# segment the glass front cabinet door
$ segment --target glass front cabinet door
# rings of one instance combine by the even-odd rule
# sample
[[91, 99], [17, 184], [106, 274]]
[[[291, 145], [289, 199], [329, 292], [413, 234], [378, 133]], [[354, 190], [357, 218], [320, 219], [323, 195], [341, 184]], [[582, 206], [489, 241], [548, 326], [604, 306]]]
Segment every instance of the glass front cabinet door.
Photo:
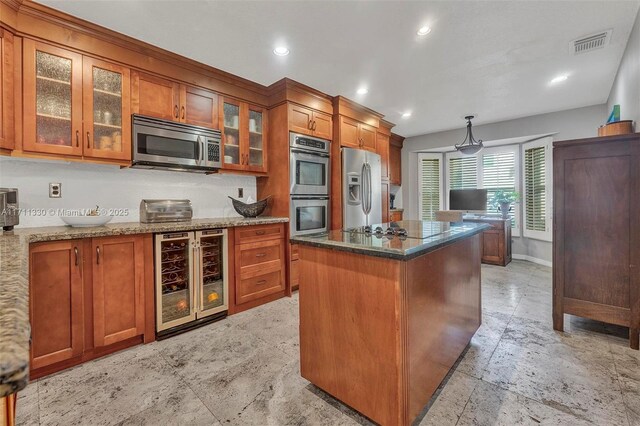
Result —
[[24, 39], [24, 134], [23, 149], [27, 151], [127, 161], [131, 159], [130, 72], [128, 68], [102, 61], [60, 48], [31, 40]]
[[131, 132], [130, 101], [130, 72], [128, 68], [123, 67], [84, 56], [83, 61], [83, 107], [84, 155], [97, 158], [131, 160], [131, 148], [130, 144]]
[[266, 109], [227, 98], [221, 101], [222, 121], [224, 153], [223, 168], [246, 171], [267, 172], [266, 157]]
[[24, 133], [23, 150], [30, 151], [77, 156], [81, 156], [84, 150], [81, 143], [82, 121], [82, 55], [28, 39], [24, 39]]

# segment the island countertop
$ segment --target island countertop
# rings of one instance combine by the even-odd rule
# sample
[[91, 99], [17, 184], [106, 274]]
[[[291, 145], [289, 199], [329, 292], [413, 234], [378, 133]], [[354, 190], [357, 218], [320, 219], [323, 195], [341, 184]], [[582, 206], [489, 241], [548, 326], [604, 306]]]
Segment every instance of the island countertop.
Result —
[[[396, 236], [389, 238], [383, 234], [379, 235], [373, 234], [369, 235], [352, 231], [334, 230], [327, 233], [291, 237], [291, 243], [326, 248], [377, 257], [401, 260], [409, 260], [457, 241], [482, 232], [491, 226], [486, 224], [471, 222], [455, 223], [405, 220], [397, 222], [393, 222], [394, 226], [407, 229], [409, 235], [406, 239]], [[386, 230], [392, 223], [373, 225], [374, 230], [378, 225]]]
[[276, 217], [260, 217], [247, 219], [240, 217], [218, 218], [196, 219], [186, 222], [147, 224], [137, 222], [113, 223], [105, 226], [85, 228], [73, 228], [66, 226], [57, 226], [33, 228], [19, 228], [12, 232], [6, 232], [0, 236], [0, 397], [14, 393], [24, 388], [28, 381], [30, 324], [29, 319], [29, 243], [110, 236], [198, 230], [217, 228], [225, 228], [288, 222], [288, 218]]

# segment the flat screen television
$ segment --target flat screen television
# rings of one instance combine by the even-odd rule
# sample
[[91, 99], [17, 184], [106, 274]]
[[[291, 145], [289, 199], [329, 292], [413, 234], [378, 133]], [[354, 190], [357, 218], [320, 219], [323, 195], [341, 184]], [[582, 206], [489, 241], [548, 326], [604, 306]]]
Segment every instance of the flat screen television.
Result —
[[487, 189], [464, 189], [462, 190], [450, 190], [449, 203], [449, 210], [475, 211], [487, 211]]

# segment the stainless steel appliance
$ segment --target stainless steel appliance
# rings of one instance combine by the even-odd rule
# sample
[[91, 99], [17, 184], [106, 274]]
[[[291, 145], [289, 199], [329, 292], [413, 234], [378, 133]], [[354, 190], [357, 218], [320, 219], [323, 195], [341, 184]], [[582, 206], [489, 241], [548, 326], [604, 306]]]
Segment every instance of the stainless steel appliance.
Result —
[[379, 155], [363, 150], [347, 148], [342, 148], [342, 174], [343, 186], [342, 190], [343, 204], [343, 228], [347, 229], [362, 226], [380, 223], [382, 219], [381, 180], [381, 160]]
[[165, 337], [215, 320], [227, 315], [228, 307], [228, 264], [226, 256], [227, 250], [227, 229], [214, 229], [192, 232], [179, 232], [155, 235], [156, 302], [156, 329], [158, 337]]
[[198, 172], [213, 172], [221, 167], [221, 131], [201, 127], [167, 121], [133, 114], [132, 138], [133, 142], [133, 159], [132, 166], [137, 168], [158, 169]]
[[290, 133], [290, 195], [329, 195], [330, 169], [329, 157], [330, 141], [311, 137], [294, 133]]
[[329, 228], [329, 199], [326, 197], [307, 197], [301, 198], [292, 197], [290, 205], [290, 221], [291, 235], [301, 235], [328, 232]]
[[193, 216], [193, 210], [190, 200], [159, 200], [143, 199], [140, 204], [140, 222], [145, 223], [181, 222], [191, 220]]
[[294, 133], [290, 133], [290, 192], [291, 196], [290, 211], [290, 235], [300, 235], [327, 232], [329, 228], [330, 163], [329, 153], [330, 149], [330, 141]]
[[4, 231], [8, 231], [12, 230], [14, 226], [19, 224], [18, 197], [18, 188], [0, 188], [0, 225]]

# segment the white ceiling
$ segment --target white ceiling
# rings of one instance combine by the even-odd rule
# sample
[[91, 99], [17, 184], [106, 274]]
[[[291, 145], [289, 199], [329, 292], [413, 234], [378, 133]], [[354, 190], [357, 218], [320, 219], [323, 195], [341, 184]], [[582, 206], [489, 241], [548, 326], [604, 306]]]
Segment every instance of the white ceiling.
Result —
[[[39, 0], [44, 4], [267, 86], [286, 76], [332, 95], [342, 94], [380, 112], [397, 125], [395, 132], [407, 136], [464, 127], [463, 116], [471, 112], [479, 115], [474, 125], [606, 102], [640, 3], [636, 1], [280, 1], [54, 0]], [[569, 49], [570, 40], [612, 28], [611, 44], [603, 49], [574, 57]], [[287, 45], [292, 53], [286, 57], [274, 57], [271, 49], [280, 44]], [[564, 73], [571, 75], [567, 82], [553, 86], [547, 84], [553, 77]], [[415, 31], [425, 23], [434, 29], [427, 37], [419, 38]], [[356, 91], [363, 84], [369, 88], [369, 94], [357, 96]], [[400, 117], [408, 109], [414, 113], [408, 120]]]

